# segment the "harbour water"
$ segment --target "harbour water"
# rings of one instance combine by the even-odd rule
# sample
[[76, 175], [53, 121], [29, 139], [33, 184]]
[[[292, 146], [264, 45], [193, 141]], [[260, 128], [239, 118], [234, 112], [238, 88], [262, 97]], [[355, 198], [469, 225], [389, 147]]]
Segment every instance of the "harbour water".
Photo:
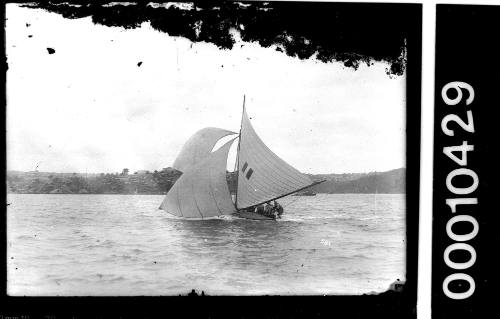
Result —
[[13, 296], [132, 295], [183, 295], [194, 289], [209, 295], [278, 295], [359, 294], [385, 291], [395, 279], [405, 280], [406, 256], [405, 196], [401, 194], [321, 194], [315, 196], [289, 196], [278, 201], [286, 208], [283, 218], [277, 221], [252, 221], [229, 216], [208, 220], [182, 220], [158, 209], [163, 197], [155, 195], [86, 195], [8, 194], [7, 227], [7, 280], [8, 294]]

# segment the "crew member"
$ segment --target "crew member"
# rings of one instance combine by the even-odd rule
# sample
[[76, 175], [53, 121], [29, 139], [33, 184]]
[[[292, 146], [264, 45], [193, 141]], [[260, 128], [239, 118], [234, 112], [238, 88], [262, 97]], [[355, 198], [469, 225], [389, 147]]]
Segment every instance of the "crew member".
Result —
[[268, 202], [267, 202], [264, 208], [264, 214], [268, 216], [270, 216], [272, 212], [272, 208], [270, 203]]
[[277, 212], [278, 217], [280, 218], [284, 211], [283, 207], [278, 203], [279, 202], [274, 201], [275, 205], [275, 208]]
[[256, 206], [255, 211], [255, 213], [262, 214], [264, 213], [265, 209], [263, 204]]

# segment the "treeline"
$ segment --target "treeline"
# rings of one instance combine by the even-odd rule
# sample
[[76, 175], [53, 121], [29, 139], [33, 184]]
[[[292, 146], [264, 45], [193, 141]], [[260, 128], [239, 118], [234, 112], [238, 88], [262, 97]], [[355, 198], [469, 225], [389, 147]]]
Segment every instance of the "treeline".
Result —
[[[401, 168], [385, 172], [375, 172], [364, 174], [357, 176], [353, 179], [347, 178], [339, 174], [338, 178], [331, 177], [331, 179], [310, 188], [312, 191], [318, 193], [327, 193], [331, 194], [336, 193], [385, 193], [390, 194], [405, 193], [406, 189], [406, 172], [405, 168]], [[312, 176], [312, 179], [319, 180], [318, 176]]]
[[[152, 172], [146, 171], [140, 171], [130, 175], [128, 169], [124, 169], [121, 173], [105, 174], [79, 174], [31, 172], [17, 172], [13, 171], [7, 172], [7, 191], [13, 193], [46, 194], [50, 193], [55, 194], [166, 194], [183, 173], [170, 167], [161, 170]], [[307, 189], [316, 193], [405, 193], [406, 177], [406, 172], [404, 168], [384, 172], [379, 172], [348, 174], [326, 174], [308, 175], [314, 180], [327, 179], [327, 181]], [[230, 193], [235, 194], [237, 186], [237, 177], [235, 172], [227, 172], [226, 176]]]
[[9, 192], [14, 193], [45, 194], [165, 194], [172, 186], [182, 173], [172, 168], [167, 168], [160, 171], [156, 171], [152, 172], [146, 171], [137, 172], [133, 174], [128, 174], [128, 169], [124, 169], [121, 173], [94, 174], [88, 175], [74, 173], [70, 174], [56, 173], [30, 172], [25, 173], [21, 172], [7, 172], [7, 188]]

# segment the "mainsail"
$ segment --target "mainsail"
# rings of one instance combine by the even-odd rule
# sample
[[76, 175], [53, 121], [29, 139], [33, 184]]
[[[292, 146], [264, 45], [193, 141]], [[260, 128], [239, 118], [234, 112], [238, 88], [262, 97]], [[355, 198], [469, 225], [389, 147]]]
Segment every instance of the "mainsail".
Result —
[[268, 148], [257, 135], [248, 118], [245, 107], [243, 111], [238, 154], [238, 183], [236, 199], [236, 205], [237, 209], [242, 209], [250, 207], [290, 194], [314, 184], [309, 177], [301, 173], [281, 159]]
[[[169, 191], [160, 207], [172, 214], [188, 218], [203, 218], [221, 215], [227, 215], [235, 213], [236, 211], [229, 192], [226, 177], [226, 168], [228, 153], [234, 138], [214, 152], [207, 154], [203, 159], [200, 158], [196, 163], [184, 172]], [[196, 150], [193, 154], [199, 154]], [[230, 134], [231, 132], [225, 131], [229, 133], [222, 136]]]
[[217, 141], [221, 139], [222, 137], [236, 133], [227, 130], [211, 127], [204, 128], [196, 132], [184, 145], [180, 153], [177, 157], [172, 167], [182, 172], [186, 172], [190, 166], [192, 166], [207, 158]]

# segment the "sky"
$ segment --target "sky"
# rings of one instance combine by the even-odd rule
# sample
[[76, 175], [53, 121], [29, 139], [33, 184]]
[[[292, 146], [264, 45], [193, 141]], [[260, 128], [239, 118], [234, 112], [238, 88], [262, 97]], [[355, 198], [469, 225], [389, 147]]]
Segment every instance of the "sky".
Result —
[[[238, 41], [232, 50], [222, 50], [209, 43], [196, 43], [153, 30], [147, 22], [134, 30], [92, 24], [90, 18], [70, 19], [38, 9], [21, 8], [16, 4], [7, 4], [6, 9], [7, 96], [7, 170], [86, 173], [118, 172], [127, 167], [130, 171], [159, 169], [171, 166], [185, 141], [198, 130], [205, 127], [218, 127], [239, 132], [243, 99], [245, 94], [247, 112], [256, 131], [269, 148], [291, 165], [305, 173], [338, 173], [384, 171], [405, 166], [405, 110], [406, 106], [405, 75], [389, 77], [386, 73], [387, 62], [375, 62], [372, 66], [360, 65], [358, 71], [336, 62], [324, 63], [315, 59], [301, 60], [257, 44]], [[50, 55], [46, 48], [53, 48], [56, 52]], [[229, 158], [234, 158], [234, 147]], [[232, 35], [238, 40], [236, 30]]]

